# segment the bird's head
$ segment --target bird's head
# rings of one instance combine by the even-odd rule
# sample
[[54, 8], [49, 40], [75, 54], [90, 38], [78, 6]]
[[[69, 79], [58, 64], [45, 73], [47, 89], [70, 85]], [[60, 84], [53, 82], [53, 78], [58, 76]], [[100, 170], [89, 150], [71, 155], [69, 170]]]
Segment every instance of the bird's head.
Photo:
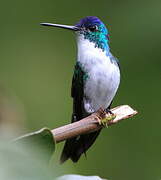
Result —
[[108, 48], [109, 38], [109, 34], [107, 29], [103, 22], [98, 18], [94, 16], [87, 16], [79, 21], [76, 25], [72, 26], [66, 25], [55, 24], [49, 23], [42, 23], [40, 24], [46, 26], [50, 26], [57, 27], [67, 29], [74, 31], [75, 31], [78, 37], [81, 36], [82, 38], [82, 35], [84, 39], [86, 39], [95, 44], [95, 47], [100, 48], [104, 51], [105, 50]]
[[76, 27], [80, 30], [76, 32], [79, 34], [77, 35], [83, 35], [84, 39], [88, 39], [89, 41], [94, 43], [95, 45], [95, 47], [102, 48], [100, 49], [105, 50], [107, 47], [109, 40], [109, 35], [108, 31], [106, 27], [100, 19], [94, 16], [89, 16], [80, 20], [75, 26]]

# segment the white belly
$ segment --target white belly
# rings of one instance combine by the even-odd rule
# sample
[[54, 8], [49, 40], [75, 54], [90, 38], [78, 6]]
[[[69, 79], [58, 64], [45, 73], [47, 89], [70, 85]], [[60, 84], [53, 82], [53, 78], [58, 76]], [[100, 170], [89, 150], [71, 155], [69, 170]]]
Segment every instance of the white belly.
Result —
[[88, 75], [89, 77], [86, 82], [85, 84], [84, 91], [85, 96], [84, 103], [86, 104], [84, 104], [86, 111], [90, 113], [95, 111], [99, 109], [100, 107], [104, 108], [108, 108], [112, 101], [115, 95], [119, 85], [120, 81], [120, 72], [118, 66], [116, 66], [116, 64], [111, 62], [109, 58], [102, 60], [105, 61], [101, 63], [97, 63], [91, 67], [90, 71], [88, 71]]

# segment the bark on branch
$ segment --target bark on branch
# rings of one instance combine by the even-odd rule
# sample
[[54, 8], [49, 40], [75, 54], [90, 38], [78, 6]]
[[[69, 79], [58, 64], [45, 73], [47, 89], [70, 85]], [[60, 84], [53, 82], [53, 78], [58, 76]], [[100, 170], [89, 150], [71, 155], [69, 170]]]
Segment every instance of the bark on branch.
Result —
[[[67, 139], [80, 135], [85, 134], [96, 131], [104, 127], [105, 126], [100, 125], [99, 122], [106, 117], [110, 116], [102, 109], [100, 109], [95, 113], [94, 113], [87, 117], [77, 122], [66, 125], [52, 130], [56, 143], [58, 143]], [[123, 106], [119, 106], [112, 109], [111, 110], [116, 116], [116, 118], [114, 120], [108, 121], [107, 126], [109, 126], [115, 124], [124, 119], [126, 119], [135, 115], [136, 113], [137, 115], [137, 111], [133, 110], [130, 106], [126, 105], [121, 105]]]

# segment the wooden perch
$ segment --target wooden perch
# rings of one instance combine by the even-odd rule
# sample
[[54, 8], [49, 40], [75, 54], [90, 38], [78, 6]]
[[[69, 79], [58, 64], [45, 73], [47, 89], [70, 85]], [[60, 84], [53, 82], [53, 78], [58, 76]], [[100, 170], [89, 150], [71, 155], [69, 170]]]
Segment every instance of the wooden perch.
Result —
[[[104, 127], [105, 126], [100, 125], [100, 121], [106, 117], [106, 118], [111, 115], [109, 114], [108, 114], [102, 109], [101, 109], [87, 117], [81, 120], [64, 126], [54, 129], [51, 131], [54, 136], [56, 143], [58, 143], [67, 139], [80, 135], [85, 134], [96, 131]], [[130, 106], [126, 105], [124, 105], [116, 107], [110, 110], [116, 115], [115, 119], [111, 120], [107, 122], [107, 126], [109, 126], [115, 124], [124, 119], [126, 119], [135, 115], [136, 113], [137, 115], [137, 111], [133, 110]]]

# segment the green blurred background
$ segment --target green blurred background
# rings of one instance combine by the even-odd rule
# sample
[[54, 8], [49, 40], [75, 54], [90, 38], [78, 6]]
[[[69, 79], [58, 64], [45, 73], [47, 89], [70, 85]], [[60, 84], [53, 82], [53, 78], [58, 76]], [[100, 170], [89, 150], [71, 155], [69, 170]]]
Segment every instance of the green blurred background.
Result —
[[[113, 180], [134, 180], [138, 179], [147, 180], [161, 180], [161, 120], [160, 116], [161, 108], [161, 0], [144, 0], [140, 1], [126, 0], [121, 1], [117, 0], [81, 1], [39, 0], [31, 1], [33, 0], [24, 1], [20, 0], [10, 1], [1, 0], [0, 15], [0, 97], [0, 129], [4, 129], [4, 127], [9, 125], [17, 132], [24, 133], [40, 129], [45, 126], [50, 128], [54, 128], [70, 122], [72, 107], [72, 100], [70, 96], [71, 79], [76, 58], [76, 46], [74, 34], [71, 32], [59, 29], [39, 26], [39, 22], [49, 22], [74, 25], [81, 18], [90, 15], [98, 16], [107, 26], [110, 32], [111, 50], [114, 55], [120, 60], [122, 75], [121, 84], [117, 95], [114, 101], [113, 106], [124, 104], [128, 104], [138, 110], [139, 114], [135, 117], [103, 130], [97, 141], [87, 153], [87, 159], [83, 156], [77, 164], [73, 164], [70, 160], [61, 167], [58, 162], [63, 143], [57, 145], [57, 155], [53, 162], [61, 168], [65, 168], [64, 173], [78, 173], [84, 175], [96, 175]], [[7, 134], [11, 132], [1, 131]]]

